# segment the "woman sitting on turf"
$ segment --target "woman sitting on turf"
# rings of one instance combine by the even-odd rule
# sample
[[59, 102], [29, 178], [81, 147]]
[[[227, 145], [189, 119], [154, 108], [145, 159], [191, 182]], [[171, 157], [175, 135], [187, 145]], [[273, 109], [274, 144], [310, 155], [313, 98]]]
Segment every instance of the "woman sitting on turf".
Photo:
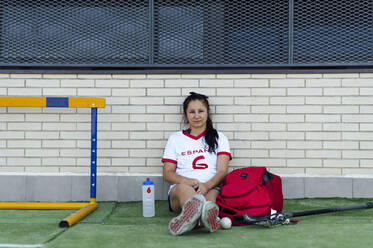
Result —
[[165, 180], [172, 184], [170, 188], [168, 197], [170, 210], [181, 214], [171, 220], [169, 224], [169, 229], [172, 235], [179, 235], [191, 230], [198, 224], [200, 219], [204, 225], [212, 232], [216, 231], [220, 225], [218, 218], [219, 209], [215, 202], [220, 190], [218, 186], [222, 181], [227, 173], [229, 164], [231, 157], [228, 139], [222, 133], [215, 130], [210, 117], [210, 108], [207, 96], [191, 92], [189, 96], [184, 100], [183, 107], [184, 117], [189, 125], [188, 129], [171, 134], [166, 145], [162, 162], [164, 163], [163, 174]]

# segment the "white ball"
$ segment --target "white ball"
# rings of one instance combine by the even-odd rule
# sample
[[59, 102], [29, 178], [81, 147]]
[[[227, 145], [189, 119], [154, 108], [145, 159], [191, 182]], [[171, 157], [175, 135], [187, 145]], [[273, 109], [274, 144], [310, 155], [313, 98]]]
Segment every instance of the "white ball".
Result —
[[225, 217], [220, 220], [221, 226], [223, 229], [230, 229], [232, 225], [232, 224], [231, 220], [227, 217]]

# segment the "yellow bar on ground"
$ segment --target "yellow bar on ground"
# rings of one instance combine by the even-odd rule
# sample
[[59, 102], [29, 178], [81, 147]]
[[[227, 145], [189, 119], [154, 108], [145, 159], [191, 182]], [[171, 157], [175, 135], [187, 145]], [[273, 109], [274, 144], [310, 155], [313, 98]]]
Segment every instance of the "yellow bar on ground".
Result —
[[85, 217], [98, 208], [98, 204], [96, 203], [90, 203], [85, 207], [72, 214], [64, 219], [59, 223], [59, 227], [70, 227]]
[[0, 202], [0, 209], [17, 209], [22, 210], [20, 209], [27, 210], [74, 210], [81, 209], [85, 207], [91, 203], [59, 203], [39, 202]]
[[44, 97], [0, 97], [0, 107], [46, 107], [46, 98]]
[[78, 107], [95, 108], [104, 108], [105, 106], [105, 98], [83, 98], [73, 97], [69, 97], [69, 107], [72, 108]]

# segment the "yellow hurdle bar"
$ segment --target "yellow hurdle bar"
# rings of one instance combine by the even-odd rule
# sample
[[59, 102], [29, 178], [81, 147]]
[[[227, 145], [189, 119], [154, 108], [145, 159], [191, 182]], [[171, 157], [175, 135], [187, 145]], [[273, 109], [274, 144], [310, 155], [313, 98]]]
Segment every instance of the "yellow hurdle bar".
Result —
[[59, 227], [70, 227], [98, 208], [98, 204], [96, 203], [90, 203], [85, 207], [72, 214], [64, 219], [59, 223]]
[[46, 98], [44, 97], [0, 97], [0, 107], [46, 107]]
[[91, 203], [59, 203], [39, 202], [0, 202], [0, 209], [28, 210], [77, 210], [85, 207]]
[[79, 108], [77, 107], [86, 108], [104, 108], [105, 106], [105, 98], [82, 98], [70, 97], [69, 100], [69, 107], [72, 108]]
[[73, 97], [0, 97], [0, 107], [58, 107], [81, 108], [105, 108], [105, 98], [95, 98]]

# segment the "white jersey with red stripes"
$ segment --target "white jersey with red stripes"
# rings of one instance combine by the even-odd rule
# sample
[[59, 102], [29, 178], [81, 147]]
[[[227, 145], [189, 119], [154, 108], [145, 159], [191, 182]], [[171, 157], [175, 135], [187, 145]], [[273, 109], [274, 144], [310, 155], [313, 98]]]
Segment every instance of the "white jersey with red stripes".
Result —
[[170, 135], [170, 136], [166, 145], [162, 161], [176, 164], [176, 174], [189, 178], [196, 179], [203, 183], [209, 181], [217, 172], [217, 156], [223, 154], [231, 156], [229, 144], [227, 137], [222, 133], [218, 132], [219, 137], [218, 140], [218, 147], [215, 152], [209, 152], [208, 146], [204, 138], [205, 131], [196, 137], [185, 131], [179, 131]]

